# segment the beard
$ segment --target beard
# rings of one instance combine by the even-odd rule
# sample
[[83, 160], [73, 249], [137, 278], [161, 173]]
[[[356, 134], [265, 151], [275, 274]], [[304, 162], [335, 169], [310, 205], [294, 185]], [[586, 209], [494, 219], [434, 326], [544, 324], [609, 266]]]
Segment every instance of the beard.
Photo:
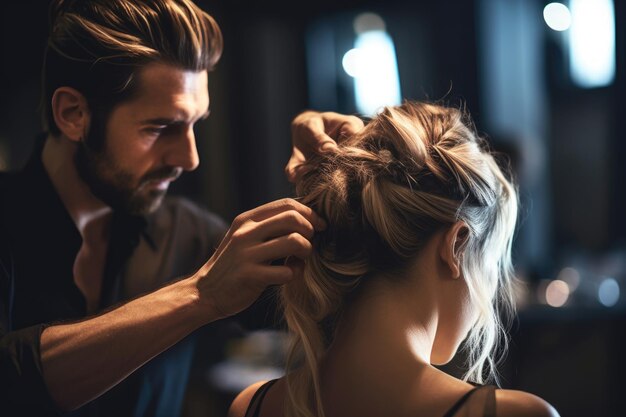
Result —
[[[144, 216], [157, 210], [166, 194], [166, 190], [149, 187], [151, 182], [169, 179], [174, 179], [181, 174], [182, 168], [165, 167], [155, 170], [137, 178], [130, 172], [121, 167], [114, 156], [108, 151], [104, 137], [104, 129], [90, 129], [90, 133], [80, 145], [75, 155], [75, 165], [80, 176], [90, 189], [92, 194], [116, 211], [120, 211], [132, 215]], [[102, 146], [91, 147], [92, 143], [98, 143]]]

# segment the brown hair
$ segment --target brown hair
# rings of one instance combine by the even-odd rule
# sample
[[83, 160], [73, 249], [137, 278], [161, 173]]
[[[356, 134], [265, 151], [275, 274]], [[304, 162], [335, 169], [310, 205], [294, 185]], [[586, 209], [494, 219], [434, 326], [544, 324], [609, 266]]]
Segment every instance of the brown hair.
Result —
[[281, 297], [287, 323], [294, 337], [288, 361], [286, 416], [323, 416], [318, 370], [319, 363], [331, 343], [342, 313], [358, 286], [369, 279], [394, 278], [415, 257], [434, 233], [459, 221], [464, 221], [470, 231], [460, 252], [461, 268], [472, 300], [480, 314], [465, 343], [469, 353], [467, 377], [482, 383], [485, 371], [494, 374], [494, 350], [503, 336], [499, 309], [513, 311], [511, 245], [517, 214], [517, 192], [474, 129], [469, 116], [461, 110], [427, 103], [407, 102], [400, 106], [386, 108], [369, 122], [363, 130], [340, 144], [336, 152], [317, 156], [308, 161], [308, 171], [296, 184], [297, 196], [327, 220], [329, 227], [314, 238], [314, 254], [305, 262], [304, 279], [292, 281], [281, 288]]
[[136, 72], [150, 62], [160, 62], [195, 71], [211, 70], [220, 58], [223, 46], [221, 31], [214, 19], [189, 0], [53, 0], [50, 6], [50, 32], [42, 71], [44, 126], [54, 135], [61, 133], [54, 121], [51, 106], [51, 98], [58, 87], [67, 86], [75, 88], [85, 96], [93, 114], [105, 119], [113, 106], [132, 97], [136, 89]]

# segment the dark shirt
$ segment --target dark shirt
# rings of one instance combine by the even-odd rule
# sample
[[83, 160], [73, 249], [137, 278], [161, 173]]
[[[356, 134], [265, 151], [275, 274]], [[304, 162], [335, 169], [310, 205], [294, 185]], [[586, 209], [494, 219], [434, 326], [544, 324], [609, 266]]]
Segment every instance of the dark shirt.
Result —
[[[39, 339], [45, 326], [62, 321], [81, 319], [86, 316], [86, 302], [74, 281], [73, 264], [83, 241], [73, 221], [56, 192], [42, 165], [40, 148], [21, 173], [0, 173], [0, 416], [51, 416], [60, 414], [46, 390], [41, 371]], [[100, 310], [153, 290], [172, 280], [191, 274], [210, 258], [227, 227], [222, 220], [185, 199], [168, 197], [156, 212], [144, 218], [114, 212], [111, 221], [111, 231], [103, 282]], [[159, 416], [170, 417], [179, 415], [192, 360], [195, 334], [192, 334], [142, 367], [104, 395], [71, 414], [77, 416]]]

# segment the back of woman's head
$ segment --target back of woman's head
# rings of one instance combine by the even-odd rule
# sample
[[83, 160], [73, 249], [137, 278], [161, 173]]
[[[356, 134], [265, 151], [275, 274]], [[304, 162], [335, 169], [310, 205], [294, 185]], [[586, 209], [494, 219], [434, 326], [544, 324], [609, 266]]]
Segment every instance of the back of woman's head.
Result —
[[472, 302], [477, 308], [479, 316], [466, 341], [469, 368], [466, 377], [482, 383], [485, 372], [494, 373], [494, 352], [502, 333], [499, 309], [512, 309], [512, 289], [511, 243], [517, 215], [517, 196], [514, 188], [474, 130], [468, 116], [458, 109], [423, 103], [406, 102], [400, 106], [387, 108], [369, 122], [363, 130], [341, 143], [336, 151], [315, 157], [308, 161], [308, 171], [296, 184], [297, 195], [327, 220], [328, 228], [314, 239], [314, 254], [306, 261], [303, 279], [288, 284], [280, 291], [286, 320], [295, 337], [287, 368], [300, 367], [297, 371], [288, 373], [286, 416], [306, 416], [323, 415], [319, 393], [318, 368], [321, 359], [333, 338], [337, 323], [350, 295], [359, 284], [371, 277], [393, 276], [408, 265], [436, 232], [461, 221], [467, 225], [467, 234], [460, 252], [462, 275], [467, 284]]

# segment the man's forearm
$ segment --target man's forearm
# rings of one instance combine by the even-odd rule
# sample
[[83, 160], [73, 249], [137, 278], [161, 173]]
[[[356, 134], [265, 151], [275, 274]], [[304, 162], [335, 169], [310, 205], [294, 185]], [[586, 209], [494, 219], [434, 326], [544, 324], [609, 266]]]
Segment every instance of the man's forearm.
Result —
[[250, 306], [267, 286], [283, 284], [292, 280], [300, 270], [295, 264], [271, 265], [272, 260], [292, 258], [306, 259], [312, 251], [311, 240], [315, 230], [323, 230], [326, 224], [312, 209], [292, 199], [281, 199], [261, 206], [237, 216], [228, 232], [213, 255], [192, 277], [177, 282], [101, 315], [79, 322], [48, 327], [42, 332], [40, 343], [43, 376], [51, 396], [62, 409], [72, 410], [104, 393], [146, 362], [206, 323], [235, 314]]
[[41, 335], [41, 355], [43, 376], [52, 397], [62, 409], [69, 410], [77, 408], [104, 393], [146, 362], [171, 346], [204, 324], [218, 317], [207, 317], [206, 309], [198, 309], [199, 297], [194, 277], [171, 284], [159, 290], [134, 300], [101, 315], [75, 323], [57, 325], [46, 328]]

